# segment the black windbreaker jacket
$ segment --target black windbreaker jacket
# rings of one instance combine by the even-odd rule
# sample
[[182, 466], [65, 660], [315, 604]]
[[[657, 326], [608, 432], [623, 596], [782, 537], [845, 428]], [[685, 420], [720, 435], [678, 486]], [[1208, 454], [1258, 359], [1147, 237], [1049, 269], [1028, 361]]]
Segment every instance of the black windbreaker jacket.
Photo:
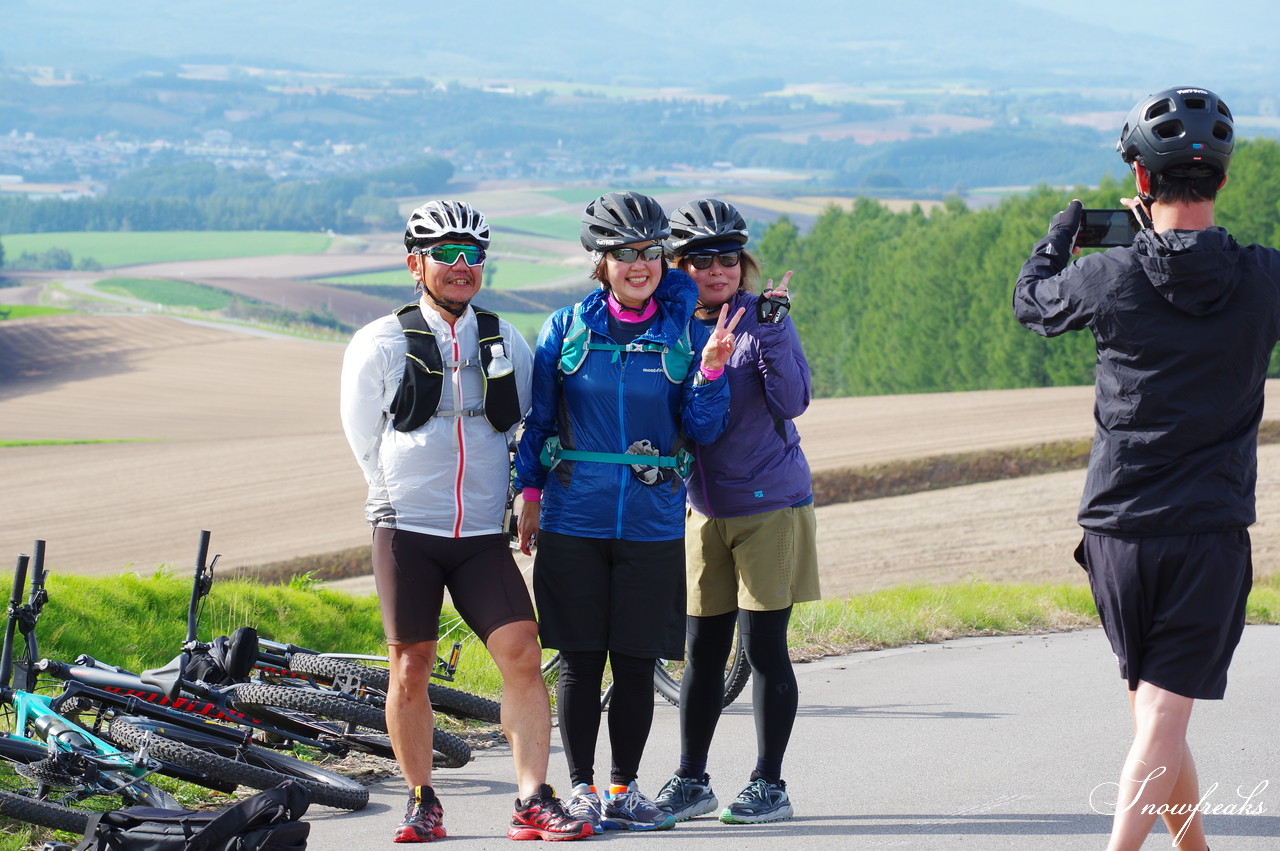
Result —
[[1133, 245], [1086, 256], [1068, 265], [1072, 236], [1053, 226], [1022, 269], [1013, 297], [1014, 311], [1020, 323], [1046, 337], [1089, 327], [1096, 340], [1096, 431], [1078, 520], [1085, 529], [1103, 535], [1138, 537], [1217, 531], [1244, 528], [1255, 521], [1256, 436], [1263, 409], [1264, 383], [1270, 355], [1280, 335], [1280, 251], [1258, 246], [1241, 247], [1222, 227], [1195, 231], [1140, 232]]

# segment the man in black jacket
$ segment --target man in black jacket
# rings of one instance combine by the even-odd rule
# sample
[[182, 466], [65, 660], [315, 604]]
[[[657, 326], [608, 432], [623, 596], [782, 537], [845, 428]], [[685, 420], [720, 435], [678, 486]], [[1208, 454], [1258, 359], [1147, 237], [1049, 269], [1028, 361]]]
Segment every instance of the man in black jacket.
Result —
[[1088, 328], [1096, 340], [1096, 432], [1078, 518], [1085, 534], [1077, 556], [1085, 567], [1103, 625], [1128, 685], [1136, 733], [1119, 781], [1109, 851], [1139, 848], [1160, 813], [1181, 850], [1207, 849], [1199, 808], [1199, 783], [1185, 735], [1194, 699], [1222, 699], [1229, 662], [1243, 631], [1245, 604], [1253, 580], [1248, 526], [1255, 521], [1256, 441], [1269, 356], [1280, 335], [1280, 252], [1257, 246], [1242, 247], [1213, 222], [1216, 193], [1225, 185], [1234, 139], [1232, 114], [1216, 95], [1201, 88], [1174, 88], [1146, 97], [1128, 114], [1117, 148], [1134, 171], [1138, 197], [1122, 200], [1146, 226], [1129, 245], [1071, 261], [1082, 215], [1079, 200], [1057, 215], [1021, 271], [1012, 303], [1021, 324], [1046, 337]]

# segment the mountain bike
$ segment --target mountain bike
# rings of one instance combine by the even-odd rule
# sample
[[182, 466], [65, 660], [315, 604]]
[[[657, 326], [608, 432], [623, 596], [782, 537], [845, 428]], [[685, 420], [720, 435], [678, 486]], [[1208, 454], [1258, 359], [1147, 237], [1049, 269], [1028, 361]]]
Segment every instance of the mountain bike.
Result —
[[[15, 634], [33, 624], [43, 602], [42, 583], [34, 582], [30, 601], [24, 605], [22, 599], [31, 556], [23, 554], [18, 557], [0, 658], [0, 711], [4, 716], [4, 732], [0, 733], [0, 813], [27, 822], [65, 831], [83, 833], [91, 814], [133, 805], [176, 808], [180, 805], [166, 792], [145, 779], [164, 767], [143, 748], [127, 753], [57, 713], [51, 697], [9, 685], [14, 677]], [[36, 542], [37, 572], [41, 572], [44, 542]], [[30, 685], [30, 673], [19, 670], [20, 685]], [[181, 771], [186, 779], [199, 782], [204, 776]], [[24, 641], [24, 652], [31, 646]]]
[[[204, 672], [192, 688], [228, 693], [233, 706], [253, 714], [265, 714], [278, 722], [278, 709], [316, 713], [326, 706], [330, 717], [355, 725], [342, 734], [351, 748], [394, 759], [386, 729], [385, 697], [389, 674], [387, 670], [319, 655], [302, 647], [262, 639], [252, 628], [242, 627], [230, 638], [223, 636], [208, 644], [196, 640], [202, 604], [211, 591], [217, 555], [206, 565], [210, 532], [202, 531], [189, 603], [187, 638], [183, 646], [184, 655], [170, 663], [170, 669]], [[470, 761], [470, 749], [464, 740], [438, 727], [433, 730], [434, 764], [438, 767], [459, 767]], [[471, 697], [474, 712], [489, 712], [480, 698], [450, 689], [450, 695], [431, 691], [431, 697], [454, 706]], [[438, 660], [439, 676], [453, 679], [462, 646], [456, 641], [448, 663]], [[256, 680], [249, 680], [250, 673], [258, 673]]]
[[82, 656], [73, 664], [46, 659], [29, 664], [39, 654], [34, 627], [47, 596], [41, 570], [33, 573], [32, 599], [40, 602], [16, 617], [26, 638], [23, 678], [30, 684], [43, 673], [62, 681], [61, 693], [48, 701], [49, 709], [119, 747], [143, 750], [159, 762], [158, 771], [230, 792], [239, 784], [265, 790], [292, 778], [308, 788], [318, 804], [357, 810], [368, 802], [368, 790], [353, 780], [291, 755], [296, 748], [309, 748], [339, 757], [350, 750], [350, 741], [337, 741], [343, 727], [336, 722], [290, 717], [286, 726], [277, 726], [233, 708], [225, 694], [209, 691], [207, 700], [182, 689], [190, 685], [180, 674], [162, 669], [149, 678]]

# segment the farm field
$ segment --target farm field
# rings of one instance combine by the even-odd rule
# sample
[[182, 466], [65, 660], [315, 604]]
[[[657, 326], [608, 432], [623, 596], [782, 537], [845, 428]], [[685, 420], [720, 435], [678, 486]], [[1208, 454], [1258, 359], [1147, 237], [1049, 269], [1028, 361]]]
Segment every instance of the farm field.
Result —
[[[369, 534], [362, 516], [364, 484], [342, 435], [336, 410], [341, 344], [255, 336], [158, 316], [94, 316], [63, 314], [0, 322], [0, 452], [7, 484], [0, 499], [0, 555], [12, 559], [36, 538], [46, 539], [51, 569], [80, 574], [189, 570], [200, 529], [209, 529], [225, 570], [365, 545]], [[1084, 474], [1075, 471], [820, 508], [819, 547], [825, 590], [833, 595], [909, 582], [939, 582], [965, 579], [1083, 581], [1069, 554], [1079, 533], [1073, 518]], [[1091, 388], [1066, 388], [819, 400], [799, 422], [806, 450], [816, 471], [955, 452], [1083, 438], [1092, 433]], [[1261, 449], [1258, 524], [1254, 529], [1256, 562], [1261, 572], [1272, 573], [1280, 541], [1280, 446]], [[13, 445], [13, 441], [128, 441], [127, 443]]]

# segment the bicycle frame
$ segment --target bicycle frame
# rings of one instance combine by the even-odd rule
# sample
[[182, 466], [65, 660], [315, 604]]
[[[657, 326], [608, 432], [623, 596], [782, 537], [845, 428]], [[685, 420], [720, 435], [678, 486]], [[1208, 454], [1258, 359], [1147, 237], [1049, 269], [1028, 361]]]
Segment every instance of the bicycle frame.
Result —
[[[35, 649], [34, 624], [45, 601], [43, 564], [44, 541], [36, 541], [31, 600], [25, 607], [21, 602], [30, 556], [20, 555], [17, 564], [0, 658], [0, 703], [11, 707], [13, 714], [12, 731], [2, 734], [6, 743], [28, 743], [47, 749], [48, 759], [77, 776], [91, 780], [94, 789], [101, 792], [118, 793], [166, 766], [148, 756], [144, 749], [134, 753], [127, 753], [60, 714], [54, 698], [10, 686], [13, 670], [13, 648], [16, 632], [21, 629], [29, 649]], [[114, 783], [105, 772], [125, 774]]]

